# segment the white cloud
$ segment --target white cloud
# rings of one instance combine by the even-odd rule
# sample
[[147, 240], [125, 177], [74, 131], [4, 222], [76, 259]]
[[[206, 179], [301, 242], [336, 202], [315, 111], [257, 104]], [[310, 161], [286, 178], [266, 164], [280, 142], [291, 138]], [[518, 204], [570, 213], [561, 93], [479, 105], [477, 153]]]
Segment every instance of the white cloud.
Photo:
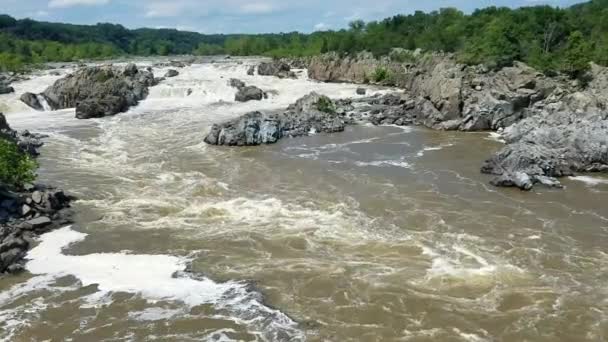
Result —
[[53, 8], [64, 8], [82, 5], [85, 6], [100, 5], [104, 5], [109, 3], [109, 0], [51, 0], [48, 5], [48, 7]]
[[321, 22], [322, 23], [317, 23], [314, 27], [315, 30], [320, 31], [328, 30], [330, 27], [331, 26], [325, 23]]

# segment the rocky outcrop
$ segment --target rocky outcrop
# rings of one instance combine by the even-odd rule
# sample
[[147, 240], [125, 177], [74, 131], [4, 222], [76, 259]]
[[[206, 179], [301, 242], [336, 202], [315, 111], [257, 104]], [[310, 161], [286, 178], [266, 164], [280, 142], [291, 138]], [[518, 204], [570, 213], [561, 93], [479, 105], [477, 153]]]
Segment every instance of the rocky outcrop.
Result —
[[[16, 273], [23, 269], [22, 261], [31, 243], [33, 237], [50, 229], [57, 228], [71, 222], [71, 213], [68, 209], [73, 198], [66, 195], [63, 191], [41, 185], [34, 185], [28, 184], [17, 189], [0, 183], [0, 273]], [[0, 113], [0, 138], [15, 142], [23, 152], [35, 156], [39, 155], [37, 150], [42, 144], [41, 140], [42, 136], [25, 132], [19, 133], [11, 129], [4, 116]]]
[[63, 191], [42, 186], [29, 186], [27, 190], [17, 192], [8, 189], [0, 184], [0, 273], [17, 273], [23, 270], [23, 260], [28, 250], [32, 245], [35, 236], [70, 223], [72, 214], [69, 208], [73, 198], [66, 195]]
[[335, 111], [335, 103], [328, 98], [313, 92], [300, 99], [283, 113], [270, 113], [252, 112], [230, 121], [220, 124], [213, 125], [210, 132], [204, 140], [209, 145], [246, 146], [275, 143], [280, 139], [287, 136], [294, 137], [307, 135], [312, 133], [323, 132], [329, 133], [343, 131], [346, 123], [343, 117]]
[[[76, 107], [77, 117], [81, 118], [98, 117], [102, 115], [114, 115], [138, 104], [140, 100], [145, 99], [148, 94], [148, 88], [155, 84], [154, 76], [151, 72], [138, 68], [132, 63], [123, 68], [111, 66], [104, 66], [86, 67], [57, 81], [40, 94], [53, 110]], [[22, 101], [33, 108], [38, 109], [42, 107], [36, 95], [27, 93], [22, 96]], [[109, 104], [114, 101], [118, 103], [114, 105]], [[98, 102], [98, 105], [93, 105], [92, 102]]]
[[275, 76], [281, 78], [297, 78], [296, 74], [291, 71], [291, 67], [286, 63], [282, 61], [274, 61], [270, 62], [263, 62], [258, 65], [257, 70], [258, 74], [262, 76]]
[[373, 83], [395, 86], [404, 89], [414, 102], [423, 102], [428, 101], [435, 109], [417, 117], [416, 123], [435, 129], [471, 131], [492, 130], [506, 127], [526, 116], [528, 107], [548, 96], [556, 87], [556, 82], [543, 76], [531, 68], [521, 63], [498, 71], [491, 71], [479, 66], [469, 67], [458, 63], [453, 56], [446, 54], [411, 54], [411, 62], [397, 62], [388, 57], [377, 59], [368, 53], [361, 53], [356, 56], [341, 58], [335, 54], [329, 54], [311, 59], [308, 76], [319, 81], [334, 82]]
[[13, 93], [15, 92], [14, 88], [10, 86], [10, 85], [6, 83], [1, 83], [0, 81], [0, 95], [5, 94]]

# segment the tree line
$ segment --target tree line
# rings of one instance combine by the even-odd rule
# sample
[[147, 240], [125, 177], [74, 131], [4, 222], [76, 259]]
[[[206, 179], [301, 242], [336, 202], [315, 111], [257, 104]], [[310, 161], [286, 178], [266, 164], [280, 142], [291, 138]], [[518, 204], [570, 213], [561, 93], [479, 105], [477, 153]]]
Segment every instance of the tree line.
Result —
[[333, 51], [344, 55], [366, 50], [377, 56], [388, 54], [395, 48], [454, 53], [461, 62], [469, 64], [485, 64], [490, 67], [500, 67], [512, 64], [516, 60], [523, 61], [547, 73], [563, 72], [578, 78], [586, 69], [590, 60], [608, 66], [608, 0], [593, 0], [566, 8], [535, 6], [513, 9], [502, 7], [489, 7], [466, 14], [454, 8], [446, 8], [428, 13], [418, 11], [409, 15], [399, 15], [379, 21], [364, 22], [359, 20], [350, 23], [348, 28], [305, 34], [295, 32], [289, 33], [246, 35], [210, 35], [166, 29], [145, 29], [129, 30], [120, 25], [100, 24], [90, 26], [40, 22], [28, 19], [18, 20], [5, 15], [0, 17], [0, 68], [15, 70], [27, 64], [54, 61], [70, 61], [92, 58], [104, 58], [123, 55], [167, 55], [184, 54], [207, 55], [259, 55], [279, 57], [311, 56]]

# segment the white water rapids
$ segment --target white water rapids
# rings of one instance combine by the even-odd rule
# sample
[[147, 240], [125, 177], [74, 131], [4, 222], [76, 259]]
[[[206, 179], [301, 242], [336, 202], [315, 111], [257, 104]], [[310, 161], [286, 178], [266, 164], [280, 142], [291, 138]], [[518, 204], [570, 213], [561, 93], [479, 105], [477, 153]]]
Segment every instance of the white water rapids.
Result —
[[[277, 145], [242, 148], [209, 147], [202, 140], [211, 125], [254, 110], [278, 112], [313, 90], [334, 98], [356, 97], [356, 85], [318, 83], [307, 79], [304, 71], [297, 80], [245, 75], [249, 66], [257, 61], [247, 60], [197, 64], [179, 70], [180, 75], [150, 89], [149, 97], [126, 113], [104, 119], [76, 120], [73, 109], [37, 112], [20, 103], [17, 96], [26, 91], [40, 92], [71, 69], [59, 69], [60, 77], [43, 72], [15, 85], [16, 94], [0, 95], [0, 107], [12, 127], [50, 135], [40, 157], [40, 181], [61, 187], [77, 196], [75, 225], [46, 234], [29, 256], [28, 275], [0, 279], [0, 338], [7, 340], [137, 341], [141, 340], [218, 341], [496, 341], [597, 341], [607, 338], [608, 212], [604, 209], [608, 194], [606, 177], [585, 175], [566, 181], [567, 191], [539, 189], [529, 194], [490, 187], [479, 171], [482, 160], [501, 146], [484, 133], [433, 132], [413, 127], [354, 126], [341, 133], [282, 140]], [[233, 77], [272, 93], [268, 100], [236, 103], [228, 82]], [[154, 68], [155, 75], [162, 76], [168, 68]], [[390, 91], [369, 87], [370, 94]]]

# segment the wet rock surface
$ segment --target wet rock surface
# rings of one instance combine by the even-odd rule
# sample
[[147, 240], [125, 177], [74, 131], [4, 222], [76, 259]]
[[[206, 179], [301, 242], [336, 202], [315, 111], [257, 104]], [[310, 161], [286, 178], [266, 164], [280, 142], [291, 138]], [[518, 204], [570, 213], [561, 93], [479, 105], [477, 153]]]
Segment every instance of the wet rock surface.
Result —
[[[57, 81], [40, 95], [53, 110], [76, 107], [77, 118], [87, 118], [114, 115], [138, 104], [140, 100], [145, 99], [148, 94], [148, 88], [156, 84], [154, 76], [151, 72], [144, 69], [138, 69], [135, 64], [130, 64], [123, 68], [111, 66], [105, 66], [85, 67]], [[42, 105], [35, 94], [26, 93], [20, 99], [34, 109], [41, 109]]]
[[294, 137], [323, 132], [329, 133], [343, 131], [346, 124], [343, 117], [336, 112], [334, 102], [328, 98], [313, 92], [300, 99], [294, 104], [288, 107], [286, 111], [281, 113], [270, 113], [254, 112], [248, 113], [236, 119], [220, 124], [214, 125], [204, 141], [210, 145], [246, 146], [275, 143], [281, 138], [290, 136]]
[[246, 102], [254, 100], [259, 101], [268, 97], [268, 95], [261, 89], [255, 86], [247, 86], [246, 83], [238, 79], [233, 78], [229, 80], [229, 85], [234, 88], [239, 89], [235, 96], [235, 101], [242, 102]]
[[281, 78], [297, 78], [296, 73], [292, 72], [289, 64], [283, 61], [273, 61], [271, 62], [263, 62], [258, 65], [257, 70], [258, 74], [262, 76], [275, 76]]

